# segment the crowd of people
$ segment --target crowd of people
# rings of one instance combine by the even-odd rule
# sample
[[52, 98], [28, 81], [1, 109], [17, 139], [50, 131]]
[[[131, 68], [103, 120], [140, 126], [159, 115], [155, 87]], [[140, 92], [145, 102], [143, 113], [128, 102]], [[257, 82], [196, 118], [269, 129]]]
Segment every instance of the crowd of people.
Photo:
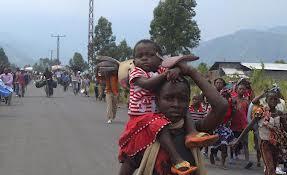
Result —
[[[18, 67], [15, 71], [13, 71], [7, 67], [3, 69], [0, 74], [0, 78], [4, 85], [14, 90], [16, 97], [24, 97], [27, 86], [29, 84], [33, 77], [32, 73], [23, 69], [19, 69]], [[1, 100], [5, 102], [6, 104], [10, 103], [12, 96], [11, 94], [9, 97], [5, 98], [1, 98]]]
[[[201, 175], [206, 174], [201, 157], [200, 148], [211, 164], [216, 164], [216, 161], [220, 161], [220, 167], [224, 169], [228, 167], [226, 161], [229, 155], [229, 163], [236, 163], [243, 152], [246, 164], [241, 168], [249, 169], [254, 166], [249, 153], [249, 130], [253, 130], [257, 161], [256, 166], [261, 168], [261, 156], [264, 163], [263, 168], [265, 175], [286, 174], [287, 127], [285, 102], [279, 87], [275, 84], [259, 96], [255, 97], [251, 83], [246, 79], [241, 79], [235, 82], [226, 83], [224, 79], [218, 78], [208, 83], [198, 72], [183, 61], [178, 61], [179, 58], [162, 59], [160, 47], [151, 40], [142, 40], [135, 45], [134, 52], [134, 67], [129, 74], [129, 119], [119, 141], [119, 159], [122, 164], [120, 171], [122, 175], [133, 174], [137, 168], [139, 174], [193, 174]], [[201, 94], [190, 94], [190, 84], [181, 75], [190, 76], [195, 84], [202, 90]], [[162, 67], [164, 61], [166, 65], [175, 63], [167, 69]], [[221, 157], [216, 156], [221, 152]]]
[[[255, 147], [257, 160], [256, 164], [257, 168], [262, 166], [266, 175], [286, 174], [287, 168], [287, 119], [285, 102], [279, 87], [275, 84], [256, 97], [252, 89], [252, 84], [246, 79], [241, 79], [235, 82], [226, 83], [223, 78], [217, 78], [211, 82], [206, 80], [197, 70], [191, 67], [187, 62], [195, 60], [195, 56], [186, 56], [163, 58], [161, 48], [154, 42], [150, 40], [141, 40], [134, 47], [134, 68], [129, 70], [128, 81], [129, 100], [128, 111], [129, 119], [119, 140], [119, 160], [122, 164], [119, 174], [124, 175], [133, 174], [138, 168], [138, 175], [149, 174], [188, 174], [205, 175], [206, 171], [203, 162], [202, 154], [213, 164], [220, 162], [220, 168], [228, 169], [227, 160], [233, 164], [239, 159], [239, 155], [243, 153], [246, 164], [241, 168], [250, 169], [255, 163], [250, 159], [248, 131], [253, 130]], [[77, 71], [57, 70], [53, 72], [47, 69], [41, 74], [35, 74], [19, 69], [13, 72], [6, 67], [0, 77], [4, 84], [14, 89], [16, 96], [24, 97], [26, 87], [31, 79], [39, 80], [46, 79], [56, 80], [58, 84], [62, 85], [64, 93], [71, 86], [75, 95], [81, 93], [89, 98], [91, 82], [94, 86], [95, 98], [101, 100], [106, 99], [107, 105], [107, 123], [111, 124], [116, 117], [119, 90], [118, 76], [116, 72], [111, 73], [97, 72], [94, 76]], [[198, 94], [193, 94], [190, 89], [190, 82], [186, 77], [191, 78], [196, 86], [202, 91]], [[217, 157], [221, 151], [221, 158]], [[260, 163], [262, 158], [264, 166]]]

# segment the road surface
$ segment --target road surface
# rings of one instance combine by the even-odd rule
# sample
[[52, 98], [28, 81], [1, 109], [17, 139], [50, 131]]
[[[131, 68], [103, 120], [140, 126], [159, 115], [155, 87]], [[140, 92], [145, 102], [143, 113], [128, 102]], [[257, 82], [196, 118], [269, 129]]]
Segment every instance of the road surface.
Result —
[[[69, 91], [64, 94], [61, 88], [57, 88], [53, 98], [45, 98], [43, 89], [39, 89], [29, 86], [25, 98], [14, 98], [12, 106], [0, 105], [0, 174], [3, 175], [116, 175], [119, 169], [119, 164], [117, 160], [117, 141], [127, 119], [127, 109], [124, 107], [119, 108], [116, 121], [111, 125], [106, 124], [105, 110], [107, 105], [103, 102], [98, 102], [93, 98], [75, 96]], [[243, 170], [242, 165], [235, 164], [228, 170], [222, 170], [214, 166], [207, 165], [209, 174], [214, 175], [241, 175], [243, 174], [256, 175], [262, 174], [262, 168], [254, 168], [250, 170]]]

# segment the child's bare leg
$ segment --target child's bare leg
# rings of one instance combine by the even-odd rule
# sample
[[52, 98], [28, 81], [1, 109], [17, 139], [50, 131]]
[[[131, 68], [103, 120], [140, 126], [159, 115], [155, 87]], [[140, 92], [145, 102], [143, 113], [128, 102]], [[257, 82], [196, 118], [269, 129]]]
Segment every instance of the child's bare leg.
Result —
[[255, 150], [257, 151], [257, 167], [261, 167], [261, 162], [260, 164], [261, 157], [261, 153], [259, 149]]
[[227, 145], [221, 145], [221, 158], [222, 168], [226, 169], [226, 164], [225, 166], [227, 156], [227, 152], [228, 148], [227, 150]]
[[197, 132], [194, 120], [192, 118], [190, 113], [188, 111], [186, 118], [185, 117], [185, 121], [186, 125], [185, 123], [185, 128], [188, 134], [192, 134], [191, 133]]
[[171, 136], [169, 132], [168, 128], [164, 127], [159, 134], [158, 140], [159, 140], [161, 147], [163, 147], [164, 150], [166, 150], [171, 158], [172, 163], [175, 164], [182, 163], [180, 162], [184, 161], [181, 157], [176, 150], [175, 145], [171, 138]]
[[245, 157], [245, 161], [249, 162], [249, 155], [248, 144], [244, 143], [243, 146]]
[[253, 165], [253, 164], [254, 163], [250, 162], [249, 155], [248, 142], [244, 142], [243, 145], [244, 152], [245, 156], [245, 161], [248, 162], [246, 166], [244, 167], [247, 169], [251, 168]]

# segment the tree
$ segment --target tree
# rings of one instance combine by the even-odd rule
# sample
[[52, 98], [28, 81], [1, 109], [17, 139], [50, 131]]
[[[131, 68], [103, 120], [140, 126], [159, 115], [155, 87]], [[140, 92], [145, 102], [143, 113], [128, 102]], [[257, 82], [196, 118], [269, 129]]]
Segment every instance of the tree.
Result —
[[131, 47], [128, 46], [126, 40], [122, 40], [124, 41], [121, 41], [119, 45], [117, 46], [118, 54], [117, 52], [117, 57], [114, 58], [116, 58], [120, 61], [125, 61], [125, 60], [130, 58], [132, 56], [132, 52], [133, 52]]
[[198, 66], [197, 69], [200, 73], [205, 74], [208, 72], [209, 68], [206, 63], [201, 62]]
[[102, 17], [99, 18], [98, 23], [95, 27], [95, 31], [94, 44], [95, 54], [98, 55], [110, 56], [113, 57], [116, 53], [117, 47], [116, 49], [116, 44], [115, 42], [116, 38], [117, 37], [113, 36], [112, 27], [112, 23], [107, 20], [106, 18]]
[[86, 71], [84, 70], [88, 69], [88, 63], [84, 61], [84, 60], [81, 54], [76, 52], [75, 53], [72, 59], [70, 59], [69, 64], [70, 68], [74, 71]]
[[0, 69], [4, 69], [2, 68], [9, 66], [10, 65], [8, 57], [7, 57], [3, 48], [0, 48]]
[[200, 39], [200, 31], [195, 20], [192, 19], [196, 14], [194, 10], [196, 4], [195, 0], [164, 0], [166, 1], [161, 1], [154, 11], [154, 18], [151, 23], [150, 27], [151, 27], [150, 31], [151, 37], [154, 40], [160, 45], [164, 47], [166, 54], [172, 55], [185, 54], [190, 54], [192, 48], [196, 47], [199, 43]]
[[59, 59], [55, 59], [51, 60], [51, 64], [50, 62], [51, 66], [57, 65], [61, 65], [61, 63]]
[[44, 72], [46, 68], [50, 68], [54, 65], [59, 65], [60, 62], [57, 59], [51, 60], [48, 58], [40, 58], [38, 62], [33, 65], [33, 69], [36, 71], [40, 72]]
[[277, 60], [273, 63], [283, 64], [287, 64], [285, 61], [286, 60], [281, 59], [279, 60]]

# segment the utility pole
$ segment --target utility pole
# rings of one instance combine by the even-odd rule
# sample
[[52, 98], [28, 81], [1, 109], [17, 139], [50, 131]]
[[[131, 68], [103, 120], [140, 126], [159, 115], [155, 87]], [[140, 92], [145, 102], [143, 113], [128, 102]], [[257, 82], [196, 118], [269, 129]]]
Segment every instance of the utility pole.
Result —
[[94, 38], [94, 0], [89, 0], [89, 20], [88, 37], [88, 58], [89, 70], [93, 72], [94, 71], [93, 67], [94, 51], [94, 44], [93, 46], [94, 40], [93, 42]]
[[52, 62], [53, 56], [53, 50], [50, 50], [50, 59]]
[[67, 37], [64, 35], [51, 35], [51, 37], [56, 37], [57, 39], [57, 59], [60, 63], [59, 53], [60, 47], [60, 38], [63, 37]]

